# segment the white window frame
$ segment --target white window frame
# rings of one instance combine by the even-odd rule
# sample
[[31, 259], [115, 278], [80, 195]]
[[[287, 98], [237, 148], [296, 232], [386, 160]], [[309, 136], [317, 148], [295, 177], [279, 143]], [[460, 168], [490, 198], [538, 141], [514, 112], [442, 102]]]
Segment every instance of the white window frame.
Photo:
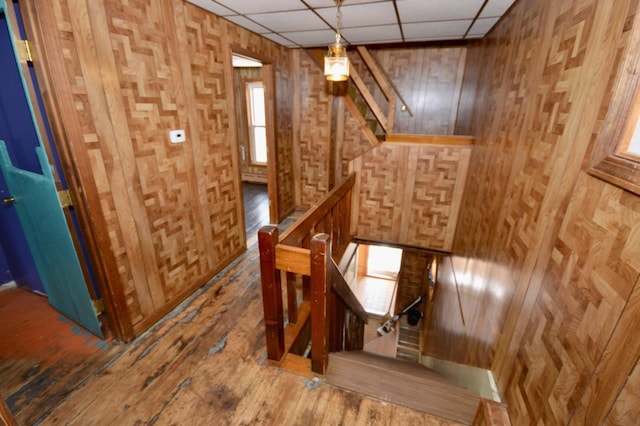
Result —
[[[247, 118], [249, 141], [249, 161], [252, 165], [267, 166], [267, 145], [266, 112], [266, 104], [264, 96], [264, 85], [262, 81], [248, 81], [244, 83], [247, 101]], [[262, 134], [263, 146], [258, 146], [260, 137], [257, 136]], [[257, 95], [257, 88], [263, 93], [261, 97]], [[261, 108], [255, 102], [262, 102]]]

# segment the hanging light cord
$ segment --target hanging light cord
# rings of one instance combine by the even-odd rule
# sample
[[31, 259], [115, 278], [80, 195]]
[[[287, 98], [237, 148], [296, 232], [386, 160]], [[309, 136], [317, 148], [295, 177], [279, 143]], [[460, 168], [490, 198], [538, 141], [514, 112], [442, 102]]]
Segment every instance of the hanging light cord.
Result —
[[336, 40], [336, 44], [340, 44], [341, 34], [340, 34], [342, 18], [341, 13], [340, 7], [341, 7], [342, 0], [336, 0], [337, 8], [337, 25]]

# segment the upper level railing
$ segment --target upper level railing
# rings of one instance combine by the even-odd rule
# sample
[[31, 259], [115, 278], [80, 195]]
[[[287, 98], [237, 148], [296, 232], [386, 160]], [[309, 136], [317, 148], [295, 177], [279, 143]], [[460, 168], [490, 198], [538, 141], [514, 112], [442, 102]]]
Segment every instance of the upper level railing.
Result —
[[[265, 226], [259, 231], [258, 236], [268, 359], [281, 365], [288, 363], [304, 370], [308, 359], [296, 353], [311, 344], [310, 370], [320, 374], [325, 374], [329, 352], [362, 348], [364, 333], [364, 325], [368, 318], [364, 309], [353, 294], [336, 265], [351, 240], [350, 228], [351, 192], [355, 182], [355, 174], [352, 174], [300, 218], [280, 238], [278, 228], [274, 226]], [[288, 323], [285, 328], [282, 278], [283, 272], [286, 278], [286, 299]], [[300, 283], [302, 287], [302, 298], [297, 297]]]

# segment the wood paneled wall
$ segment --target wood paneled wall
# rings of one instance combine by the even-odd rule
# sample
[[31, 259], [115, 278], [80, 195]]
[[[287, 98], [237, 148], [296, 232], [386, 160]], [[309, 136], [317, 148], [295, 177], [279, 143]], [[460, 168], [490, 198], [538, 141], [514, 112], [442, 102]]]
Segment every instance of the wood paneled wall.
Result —
[[298, 60], [296, 64], [298, 79], [294, 94], [299, 108], [297, 112], [298, 132], [295, 138], [298, 150], [298, 156], [296, 164], [299, 171], [299, 178], [296, 183], [299, 188], [299, 194], [298, 206], [304, 209], [308, 209], [322, 198], [330, 189], [331, 168], [332, 118], [333, 109], [332, 98], [325, 89], [325, 82], [323, 71], [313, 58], [303, 51], [298, 51], [296, 56]]
[[[245, 249], [233, 98], [233, 80], [230, 54], [232, 45], [253, 51], [274, 62], [278, 125], [277, 139], [282, 167], [278, 172], [280, 207], [284, 211], [293, 207], [293, 191], [291, 167], [291, 116], [289, 52], [280, 46], [181, 0], [146, 0], [126, 3], [95, 0], [37, 2], [25, 0], [36, 19], [57, 105], [61, 113], [64, 137], [73, 160], [71, 168], [79, 177], [81, 189], [78, 193], [91, 215], [90, 229], [99, 242], [98, 268], [104, 271], [100, 287], [107, 302], [109, 316], [117, 316], [120, 338], [129, 339], [148, 327]], [[185, 129], [187, 141], [183, 144], [170, 144], [168, 138], [169, 129]]]
[[457, 284], [466, 325], [444, 312], [433, 317], [454, 338], [434, 342], [451, 360], [492, 368], [514, 424], [599, 424], [604, 421], [617, 424], [636, 424], [638, 400], [636, 366], [640, 351], [635, 330], [640, 319], [638, 282], [640, 274], [640, 198], [586, 174], [592, 146], [611, 98], [612, 80], [638, 4], [637, 0], [610, 2], [591, 0], [545, 1], [518, 2], [480, 45], [469, 49], [457, 132], [473, 134], [476, 140], [454, 245], [453, 271], [439, 283], [453, 297]]
[[[322, 68], [305, 51], [296, 51], [294, 63], [296, 78], [294, 101], [299, 107], [295, 114], [299, 128], [296, 132], [297, 168], [296, 188], [299, 192], [298, 207], [309, 208], [326, 193], [332, 180], [337, 181], [347, 174], [347, 163], [372, 148], [349, 111], [333, 99], [326, 91]], [[413, 118], [400, 111], [398, 105], [395, 133], [435, 134], [453, 134], [457, 113], [466, 56], [466, 47], [444, 48], [376, 49], [370, 50], [405, 98], [415, 114]], [[372, 80], [371, 73], [363, 71], [362, 75], [381, 105], [386, 105], [382, 93]], [[334, 136], [335, 130], [331, 125], [333, 116], [342, 121], [343, 134]], [[356, 52], [350, 52], [355, 66], [364, 67]], [[335, 169], [336, 177], [332, 176], [335, 156], [339, 159]]]
[[[400, 110], [401, 102], [398, 101], [395, 120], [394, 133], [450, 135], [454, 133], [460, 95], [466, 60], [466, 47], [433, 47], [429, 48], [401, 48], [369, 49], [372, 54], [406, 101], [414, 116]], [[371, 81], [372, 77], [368, 71], [362, 74], [380, 104], [387, 105], [379, 88]], [[352, 55], [356, 66], [358, 60]]]
[[388, 143], [387, 142], [355, 159], [352, 166], [358, 177], [352, 209], [354, 221], [352, 228], [356, 237], [364, 239], [438, 250], [451, 250], [458, 212], [462, 197], [471, 150], [470, 146]]

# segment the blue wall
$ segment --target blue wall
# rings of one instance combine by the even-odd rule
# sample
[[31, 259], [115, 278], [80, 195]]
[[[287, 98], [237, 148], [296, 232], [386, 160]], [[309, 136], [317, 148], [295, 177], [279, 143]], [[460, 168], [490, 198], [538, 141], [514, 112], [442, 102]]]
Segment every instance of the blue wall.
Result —
[[[38, 173], [42, 173], [35, 150], [39, 142], [23, 87], [18, 66], [15, 60], [6, 18], [3, 13], [0, 18], [0, 139], [5, 141], [10, 156], [15, 166]], [[18, 285], [25, 286], [33, 290], [46, 293], [43, 286], [27, 244], [14, 207], [0, 204], [0, 246], [3, 253], [1, 265], [7, 265], [14, 279]], [[0, 198], [10, 197], [4, 178], [0, 172]]]

